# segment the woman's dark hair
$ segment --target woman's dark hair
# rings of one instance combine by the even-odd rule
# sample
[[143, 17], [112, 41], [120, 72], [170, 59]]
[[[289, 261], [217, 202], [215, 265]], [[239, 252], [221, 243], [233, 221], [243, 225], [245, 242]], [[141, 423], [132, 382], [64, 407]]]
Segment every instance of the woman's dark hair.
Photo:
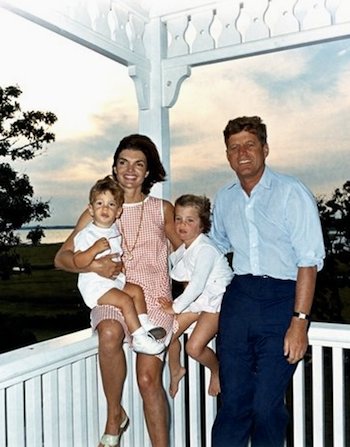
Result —
[[265, 145], [267, 142], [267, 135], [266, 126], [263, 122], [260, 117], [256, 116], [246, 117], [248, 116], [243, 116], [229, 121], [226, 126], [223, 132], [226, 146], [231, 135], [236, 134], [242, 131], [246, 131], [255, 134], [262, 145]]
[[149, 173], [145, 179], [142, 186], [142, 192], [145, 194], [149, 194], [151, 187], [155, 184], [166, 180], [166, 172], [161, 162], [157, 148], [151, 139], [145, 135], [137, 134], [132, 134], [122, 139], [119, 144], [115, 152], [112, 167], [114, 177], [115, 175], [113, 168], [116, 164], [121, 152], [126, 149], [135, 150], [139, 150], [145, 155], [147, 163], [147, 170]]
[[200, 196], [189, 194], [185, 194], [176, 199], [175, 203], [175, 207], [178, 206], [185, 207], [189, 206], [194, 207], [198, 210], [198, 214], [201, 222], [203, 233], [209, 233], [211, 226], [211, 219], [210, 221], [211, 213], [211, 207], [210, 200], [205, 196]]

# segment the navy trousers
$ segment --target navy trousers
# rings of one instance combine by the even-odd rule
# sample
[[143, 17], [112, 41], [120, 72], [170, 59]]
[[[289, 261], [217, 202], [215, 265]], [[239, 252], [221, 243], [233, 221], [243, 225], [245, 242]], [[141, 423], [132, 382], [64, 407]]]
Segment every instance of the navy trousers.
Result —
[[234, 276], [224, 296], [220, 314], [217, 350], [220, 366], [221, 403], [212, 431], [212, 447], [247, 447], [249, 439], [252, 447], [283, 447], [288, 419], [288, 415], [284, 402], [285, 393], [296, 366], [289, 364], [284, 356], [283, 349], [284, 336], [290, 324], [294, 308], [296, 281], [275, 279], [268, 277], [258, 277], [251, 275]]

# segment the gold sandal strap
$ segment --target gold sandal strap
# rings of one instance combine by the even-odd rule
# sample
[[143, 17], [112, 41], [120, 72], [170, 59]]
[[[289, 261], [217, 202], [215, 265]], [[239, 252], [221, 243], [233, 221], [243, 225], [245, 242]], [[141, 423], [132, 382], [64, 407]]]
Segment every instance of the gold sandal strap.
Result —
[[119, 440], [120, 435], [114, 435], [104, 434], [101, 439], [101, 444], [105, 447], [113, 447], [118, 446]]

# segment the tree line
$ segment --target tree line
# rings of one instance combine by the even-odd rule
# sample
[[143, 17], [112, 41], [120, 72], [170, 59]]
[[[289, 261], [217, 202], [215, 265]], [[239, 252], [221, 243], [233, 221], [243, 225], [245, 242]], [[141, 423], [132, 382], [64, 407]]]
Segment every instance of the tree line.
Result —
[[34, 190], [27, 175], [18, 173], [11, 165], [11, 161], [20, 160], [29, 161], [44, 151], [48, 144], [55, 141], [55, 135], [50, 131], [50, 127], [56, 122], [57, 116], [51, 112], [45, 112], [33, 110], [23, 111], [18, 100], [23, 91], [17, 86], [8, 86], [0, 89], [0, 155], [1, 159], [0, 166], [0, 273], [2, 278], [8, 278], [14, 266], [18, 264], [19, 258], [13, 248], [19, 244], [19, 239], [14, 232], [33, 220], [39, 222], [50, 216], [49, 203], [38, 200], [34, 196]]
[[[39, 155], [46, 149], [47, 145], [55, 141], [55, 135], [49, 130], [58, 118], [53, 113], [32, 110], [23, 112], [18, 99], [23, 91], [17, 86], [0, 87], [0, 156], [2, 160], [0, 164], [0, 275], [1, 279], [8, 279], [14, 267], [19, 265], [21, 261], [15, 249], [19, 242], [19, 237], [14, 233], [24, 225], [34, 221], [39, 222], [50, 216], [49, 202], [40, 201], [34, 197], [34, 190], [27, 175], [16, 172], [10, 162], [20, 159], [26, 161], [30, 160]], [[350, 315], [343, 316], [344, 295], [350, 294], [350, 179], [334, 191], [330, 199], [318, 198], [318, 206], [322, 225], [326, 251], [325, 266], [318, 276], [315, 300], [313, 308], [313, 319], [320, 321], [345, 322], [350, 323]], [[33, 244], [38, 244], [44, 233], [39, 224], [32, 232], [29, 238]]]

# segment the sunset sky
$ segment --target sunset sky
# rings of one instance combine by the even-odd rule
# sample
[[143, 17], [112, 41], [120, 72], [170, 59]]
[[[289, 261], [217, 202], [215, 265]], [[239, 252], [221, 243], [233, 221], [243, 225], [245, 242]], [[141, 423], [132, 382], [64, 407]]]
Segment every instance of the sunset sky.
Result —
[[[260, 115], [267, 125], [270, 150], [268, 161], [270, 166], [280, 171], [296, 175], [309, 186], [315, 195], [328, 195], [350, 178], [350, 87], [350, 40], [342, 40], [334, 42], [192, 69], [192, 76], [183, 83], [178, 101], [170, 111], [171, 129], [171, 177], [172, 200], [185, 192], [205, 194], [212, 198], [219, 187], [235, 178], [226, 161], [222, 132], [228, 120], [240, 115]], [[23, 109], [49, 110], [57, 114], [58, 120], [52, 130], [56, 135], [56, 140], [40, 157], [28, 162], [16, 163], [16, 169], [29, 175], [37, 197], [50, 202], [51, 217], [41, 225], [56, 225], [73, 224], [86, 205], [90, 186], [99, 178], [110, 172], [114, 149], [123, 136], [137, 131], [137, 104], [133, 81], [129, 78], [126, 68], [102, 56], [0, 8], [0, 26], [1, 58], [0, 87], [17, 84], [23, 91], [20, 101]]]

